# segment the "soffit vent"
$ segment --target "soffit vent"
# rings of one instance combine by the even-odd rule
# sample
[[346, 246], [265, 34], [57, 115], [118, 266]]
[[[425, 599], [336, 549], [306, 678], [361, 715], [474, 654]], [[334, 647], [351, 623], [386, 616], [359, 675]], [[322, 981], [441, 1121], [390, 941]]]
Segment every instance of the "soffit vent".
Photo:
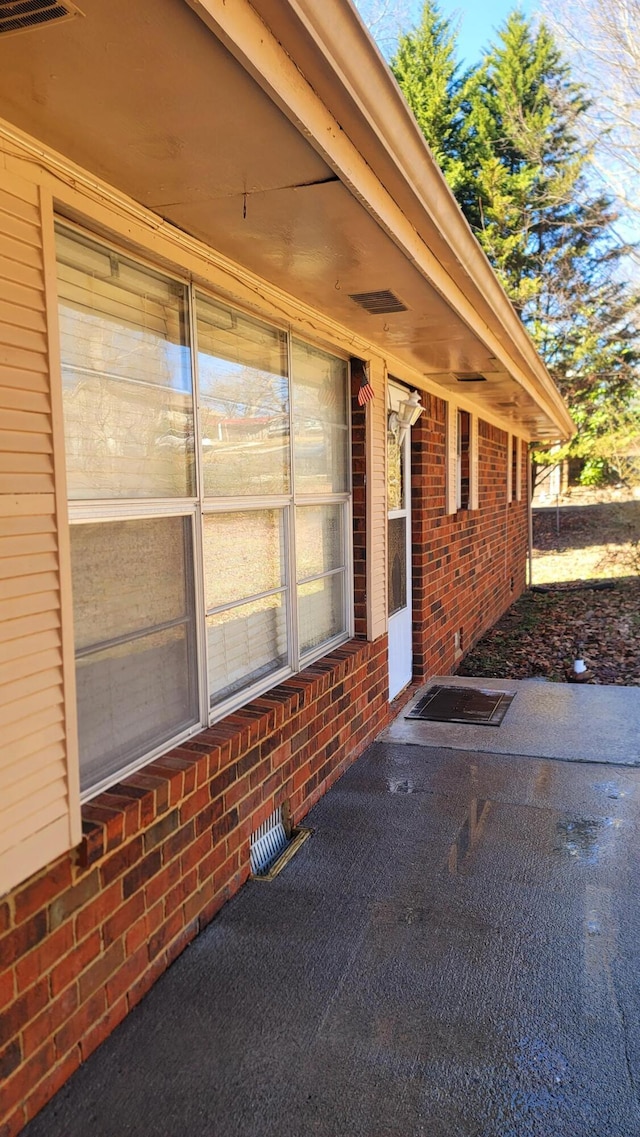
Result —
[[0, 36], [13, 34], [33, 29], [47, 23], [64, 21], [83, 15], [78, 8], [67, 0], [0, 0]]
[[391, 290], [381, 290], [379, 291], [367, 292], [356, 294], [350, 294], [350, 298], [358, 305], [371, 314], [387, 314], [408, 311], [407, 307]]
[[466, 372], [464, 373], [456, 373], [455, 377], [457, 381], [462, 383], [481, 382], [485, 382], [487, 377], [477, 372]]

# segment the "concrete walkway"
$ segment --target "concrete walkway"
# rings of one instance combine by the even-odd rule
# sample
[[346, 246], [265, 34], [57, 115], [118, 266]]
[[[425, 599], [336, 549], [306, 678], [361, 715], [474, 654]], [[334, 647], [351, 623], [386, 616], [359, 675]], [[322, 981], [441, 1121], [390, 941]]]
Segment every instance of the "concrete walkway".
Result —
[[[640, 1132], [640, 845], [640, 770], [633, 767], [505, 754], [387, 739], [375, 743], [318, 805], [308, 819], [316, 832], [273, 883], [250, 882], [189, 948], [140, 1005], [25, 1131], [28, 1137], [369, 1137], [637, 1137]], [[627, 714], [640, 723], [640, 690], [628, 691]], [[592, 709], [604, 688], [590, 688], [577, 698], [593, 693]], [[508, 719], [492, 735], [497, 745]]]

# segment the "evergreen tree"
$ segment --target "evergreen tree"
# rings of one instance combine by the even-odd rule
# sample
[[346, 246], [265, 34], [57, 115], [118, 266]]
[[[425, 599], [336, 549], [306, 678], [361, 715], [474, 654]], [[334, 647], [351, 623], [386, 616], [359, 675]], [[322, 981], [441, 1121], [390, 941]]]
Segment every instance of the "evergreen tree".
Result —
[[589, 106], [583, 88], [575, 82], [548, 28], [543, 23], [535, 30], [518, 9], [512, 13], [477, 67], [459, 81], [455, 66], [455, 34], [432, 0], [427, 0], [419, 30], [401, 39], [393, 70], [470, 224], [576, 418], [582, 434], [603, 432], [607, 400], [619, 411], [638, 386], [638, 297], [622, 282], [621, 267], [627, 248], [614, 236], [615, 211], [606, 196], [593, 190], [589, 157], [580, 140], [580, 123]]
[[396, 52], [391, 61], [391, 68], [423, 134], [454, 192], [466, 175], [459, 154], [462, 120], [460, 100], [461, 82], [456, 56], [456, 29], [441, 13], [436, 0], [425, 0], [420, 23], [417, 28], [400, 36]]

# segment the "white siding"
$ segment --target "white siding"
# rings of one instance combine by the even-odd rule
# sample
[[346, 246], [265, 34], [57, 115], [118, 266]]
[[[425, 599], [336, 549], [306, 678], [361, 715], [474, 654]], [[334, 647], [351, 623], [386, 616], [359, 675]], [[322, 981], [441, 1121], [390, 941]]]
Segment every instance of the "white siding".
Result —
[[[43, 225], [43, 205], [38, 188], [0, 171], [0, 733], [3, 743], [0, 753], [0, 894], [39, 869], [80, 839], [75, 727], [67, 724], [67, 710], [74, 717], [71, 643], [64, 653], [62, 627], [69, 613], [66, 525], [60, 538], [60, 516], [64, 517], [64, 478], [54, 462], [54, 436], [59, 436], [60, 417], [51, 403], [51, 358], [47, 312], [48, 271], [47, 226]], [[50, 202], [45, 199], [47, 225], [51, 224]], [[65, 648], [71, 636], [71, 622], [65, 628]], [[55, 317], [51, 336], [57, 335]], [[52, 345], [54, 361], [58, 345]]]

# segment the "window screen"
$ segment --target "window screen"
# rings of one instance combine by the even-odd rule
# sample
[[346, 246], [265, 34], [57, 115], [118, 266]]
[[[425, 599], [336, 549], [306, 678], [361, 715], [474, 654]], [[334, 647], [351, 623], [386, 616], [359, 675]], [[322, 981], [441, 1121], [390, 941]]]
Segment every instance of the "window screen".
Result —
[[172, 498], [194, 495], [194, 430], [186, 287], [90, 242], [79, 235], [57, 231], [59, 313], [68, 491], [70, 499], [121, 498]]
[[81, 524], [71, 526], [72, 579], [76, 641], [78, 714], [82, 789], [91, 788], [198, 720], [191, 527], [189, 517], [155, 517], [150, 519]]
[[197, 296], [198, 361], [204, 490], [205, 497], [276, 494], [287, 493], [290, 487], [289, 423], [289, 387], [287, 375], [287, 338], [285, 333], [233, 311], [204, 297]]

